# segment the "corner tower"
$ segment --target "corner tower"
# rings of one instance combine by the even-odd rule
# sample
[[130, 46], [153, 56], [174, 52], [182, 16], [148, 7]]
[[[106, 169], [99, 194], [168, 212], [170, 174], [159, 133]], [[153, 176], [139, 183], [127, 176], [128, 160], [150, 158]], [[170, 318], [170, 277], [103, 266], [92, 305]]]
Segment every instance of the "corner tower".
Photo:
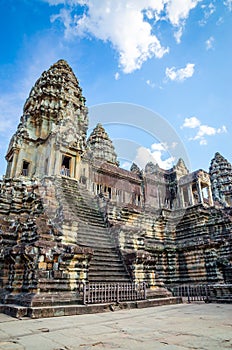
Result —
[[44, 71], [33, 87], [25, 104], [22, 116], [16, 132], [12, 138], [7, 152], [6, 159], [8, 163], [6, 177], [18, 177], [22, 176], [33, 177], [41, 177], [45, 175], [56, 175], [60, 173], [62, 167], [66, 169], [66, 174], [74, 177], [78, 177], [80, 157], [86, 147], [86, 135], [88, 124], [87, 109], [85, 106], [85, 99], [82, 95], [82, 91], [79, 85], [78, 81], [68, 63], [63, 60], [59, 60], [46, 71]]
[[116, 166], [119, 166], [119, 161], [118, 163], [117, 157], [113, 144], [108, 135], [103, 127], [100, 123], [98, 123], [90, 135], [87, 142], [87, 145], [89, 149], [92, 154], [92, 158], [100, 160], [102, 162], [109, 163]]
[[212, 160], [210, 165], [209, 172], [212, 185], [212, 191], [214, 200], [217, 201], [225, 207], [232, 206], [232, 165], [218, 152], [217, 152]]

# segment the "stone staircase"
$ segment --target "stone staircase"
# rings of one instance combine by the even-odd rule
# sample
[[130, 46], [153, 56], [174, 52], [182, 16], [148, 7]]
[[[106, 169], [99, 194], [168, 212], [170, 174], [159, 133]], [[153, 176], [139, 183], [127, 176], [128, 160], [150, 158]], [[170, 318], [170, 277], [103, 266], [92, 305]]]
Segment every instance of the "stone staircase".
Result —
[[112, 237], [101, 213], [96, 199], [86, 188], [75, 180], [64, 177], [58, 180], [61, 204], [65, 213], [72, 217], [72, 220], [77, 222], [77, 236], [76, 243], [80, 246], [92, 248], [94, 252], [89, 268], [88, 281], [93, 282], [109, 283], [112, 282], [130, 282], [130, 277], [118, 252]]

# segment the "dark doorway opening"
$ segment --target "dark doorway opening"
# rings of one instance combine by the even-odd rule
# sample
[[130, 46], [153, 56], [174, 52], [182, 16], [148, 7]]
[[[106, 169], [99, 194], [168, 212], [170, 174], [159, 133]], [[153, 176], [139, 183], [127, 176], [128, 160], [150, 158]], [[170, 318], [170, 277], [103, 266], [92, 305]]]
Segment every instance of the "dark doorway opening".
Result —
[[63, 155], [62, 162], [61, 171], [61, 175], [70, 176], [71, 164], [71, 157], [65, 155], [64, 157]]
[[26, 161], [23, 161], [22, 174], [24, 176], [28, 176], [29, 172], [29, 167], [30, 163]]

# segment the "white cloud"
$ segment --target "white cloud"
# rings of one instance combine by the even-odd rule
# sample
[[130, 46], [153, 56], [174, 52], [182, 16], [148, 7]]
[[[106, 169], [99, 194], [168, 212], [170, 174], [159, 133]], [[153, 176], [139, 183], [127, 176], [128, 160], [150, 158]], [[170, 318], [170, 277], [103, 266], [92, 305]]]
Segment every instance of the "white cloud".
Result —
[[153, 89], [156, 88], [160, 90], [163, 90], [163, 86], [155, 83], [153, 82], [149, 79], [147, 79], [146, 82], [147, 85]]
[[199, 141], [199, 144], [202, 145], [207, 145], [207, 141], [205, 137], [206, 136], [214, 136], [217, 134], [226, 133], [227, 131], [227, 129], [225, 125], [219, 128], [217, 128], [207, 125], [201, 124], [201, 122], [198, 118], [194, 117], [190, 117], [192, 118], [185, 118], [183, 125], [182, 124], [181, 128], [189, 128], [193, 129], [197, 128], [197, 132], [195, 136], [188, 139], [190, 140]]
[[128, 170], [130, 170], [130, 168], [132, 164], [131, 162], [125, 161], [120, 165], [123, 169]]
[[230, 10], [228, 11], [232, 11], [232, 0], [227, 0], [222, 3]]
[[217, 26], [219, 26], [223, 24], [224, 22], [224, 21], [223, 17], [219, 17], [219, 18], [216, 23]]
[[190, 11], [195, 8], [201, 0], [116, 0], [103, 0], [96, 2], [96, 0], [45, 0], [51, 5], [63, 4], [65, 7], [60, 10], [59, 14], [53, 15], [51, 19], [53, 21], [59, 19], [64, 23], [66, 39], [77, 36], [90, 38], [93, 37], [112, 44], [113, 48], [118, 52], [119, 58], [119, 65], [124, 73], [130, 73], [141, 68], [144, 62], [153, 57], [161, 58], [169, 52], [169, 48], [162, 44], [156, 34], [156, 29], [155, 24], [161, 19], [169, 22], [175, 28], [174, 37], [179, 44], [181, 39], [185, 22], [189, 16]]
[[182, 35], [183, 33], [183, 27], [181, 27], [174, 33], [174, 37], [177, 43], [180, 44]]
[[185, 20], [188, 18], [190, 10], [191, 10], [197, 6], [197, 5], [201, 0], [174, 0], [170, 1], [165, 1], [167, 4], [167, 14], [169, 19], [172, 24], [176, 26], [180, 25], [181, 21]]
[[227, 129], [225, 125], [221, 126], [223, 127], [217, 129], [217, 133], [227, 133]]
[[137, 152], [136, 157], [134, 161], [140, 168], [144, 169], [147, 163], [149, 162], [153, 162], [154, 164], [158, 164], [161, 168], [165, 169], [169, 169], [173, 166], [175, 159], [174, 157], [170, 156], [167, 152], [166, 145], [162, 143], [153, 143], [150, 148], [140, 147], [137, 150]]
[[112, 0], [103, 0], [96, 5], [95, 0], [76, 1], [76, 5], [80, 4], [88, 6], [88, 11], [85, 11], [81, 16], [73, 15], [71, 10], [62, 9], [58, 15], [52, 17], [52, 21], [60, 18], [64, 23], [66, 30], [66, 37], [75, 36], [93, 36], [105, 42], [110, 42], [119, 54], [119, 64], [124, 73], [130, 73], [137, 69], [140, 69], [143, 63], [148, 59], [154, 57], [161, 58], [165, 54], [169, 52], [169, 49], [162, 46], [156, 35], [152, 33], [152, 26], [144, 20], [143, 11], [152, 5], [152, 10], [159, 11], [162, 1], [157, 1], [155, 5], [149, 0], [144, 1], [142, 4], [137, 1], [129, 1], [119, 0], [116, 2]]
[[207, 140], [203, 138], [203, 140], [202, 138], [199, 142], [200, 145], [207, 145]]
[[181, 82], [193, 76], [195, 64], [189, 63], [188, 63], [185, 68], [178, 69], [175, 67], [170, 68], [166, 68], [165, 73], [167, 78], [173, 81], [176, 81]]
[[170, 147], [171, 149], [175, 149], [177, 147], [178, 143], [176, 142], [172, 142], [171, 146]]
[[218, 130], [213, 127], [206, 125], [201, 125], [200, 124], [199, 129], [196, 135], [193, 139], [194, 140], [196, 140], [204, 138], [205, 135], [211, 136], [216, 134]]
[[146, 80], [146, 84], [152, 88], [156, 87], [155, 86], [155, 82], [154, 84], [151, 80], [147, 79], [149, 80]]
[[119, 80], [120, 79], [120, 75], [119, 72], [116, 72], [114, 78], [115, 76], [115, 80]]
[[202, 5], [201, 8], [203, 9], [204, 13], [204, 17], [201, 21], [200, 19], [199, 23], [202, 27], [203, 26], [206, 24], [209, 18], [216, 10], [216, 7], [212, 2], [207, 5]]
[[212, 35], [210, 38], [206, 40], [205, 45], [206, 43], [206, 50], [209, 50], [213, 48], [214, 41], [214, 37]]
[[167, 144], [165, 143], [153, 143], [151, 146], [151, 150], [153, 151], [157, 151], [161, 152], [160, 151], [162, 152], [167, 150]]
[[195, 128], [201, 125], [201, 123], [199, 119], [195, 117], [191, 117], [189, 118], [185, 118], [184, 122], [181, 128], [187, 127], [188, 128]]

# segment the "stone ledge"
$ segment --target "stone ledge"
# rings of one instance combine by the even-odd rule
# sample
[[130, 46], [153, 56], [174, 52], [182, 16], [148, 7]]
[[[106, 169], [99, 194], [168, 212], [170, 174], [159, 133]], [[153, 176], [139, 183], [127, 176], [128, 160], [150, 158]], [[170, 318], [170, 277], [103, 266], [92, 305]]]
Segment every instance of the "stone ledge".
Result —
[[221, 303], [232, 304], [232, 297], [226, 298], [213, 298], [209, 297], [207, 300], [208, 303]]
[[0, 312], [16, 318], [28, 317], [33, 318], [42, 318], [53, 317], [66, 316], [87, 314], [108, 312], [109, 311], [115, 311], [125, 309], [140, 308], [144, 308], [158, 306], [176, 304], [182, 303], [182, 299], [178, 297], [171, 297], [169, 298], [163, 298], [151, 299], [136, 301], [127, 301], [119, 303], [92, 304], [84, 305], [66, 305], [58, 306], [36, 307], [25, 307], [17, 305], [9, 304], [4, 305], [0, 303]]

